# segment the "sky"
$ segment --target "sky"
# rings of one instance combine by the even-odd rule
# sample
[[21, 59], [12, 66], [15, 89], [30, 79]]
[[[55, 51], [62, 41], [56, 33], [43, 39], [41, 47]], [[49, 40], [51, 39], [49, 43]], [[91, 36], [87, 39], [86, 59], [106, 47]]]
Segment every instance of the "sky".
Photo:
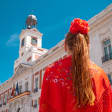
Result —
[[14, 61], [18, 58], [19, 52], [19, 36], [23, 28], [25, 28], [25, 23], [26, 19], [29, 14], [33, 14], [36, 15], [38, 23], [37, 28], [43, 35], [42, 40], [42, 47], [48, 49], [52, 48], [54, 46], [64, 38], [69, 29], [70, 23], [74, 18], [79, 18], [83, 19], [88, 20], [100, 12], [108, 6], [112, 1], [110, 0], [0, 0], [0, 49], [0, 84], [1, 84], [6, 80], [7, 80], [13, 75], [14, 67]]

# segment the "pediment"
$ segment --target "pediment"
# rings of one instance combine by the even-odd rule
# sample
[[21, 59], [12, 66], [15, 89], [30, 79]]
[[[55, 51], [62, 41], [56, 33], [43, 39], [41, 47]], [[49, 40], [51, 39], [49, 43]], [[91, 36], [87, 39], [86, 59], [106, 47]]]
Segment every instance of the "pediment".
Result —
[[24, 63], [20, 63], [17, 67], [16, 72], [15, 70], [15, 74], [18, 74], [25, 71], [27, 69], [31, 67], [32, 65]]

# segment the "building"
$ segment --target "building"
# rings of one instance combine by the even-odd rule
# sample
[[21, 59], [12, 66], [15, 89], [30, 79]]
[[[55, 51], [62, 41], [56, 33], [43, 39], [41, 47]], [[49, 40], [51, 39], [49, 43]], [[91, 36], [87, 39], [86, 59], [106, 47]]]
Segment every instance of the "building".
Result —
[[111, 3], [108, 7], [97, 15], [90, 19], [89, 22], [91, 28], [90, 35], [90, 56], [93, 61], [98, 65], [104, 69], [104, 70], [107, 74], [112, 85], [112, 5]]
[[[66, 54], [64, 50], [64, 40], [61, 41], [55, 46], [49, 50], [42, 48], [41, 42], [42, 40], [42, 35], [38, 30], [36, 27], [37, 23], [37, 18], [33, 15], [29, 15], [26, 21], [26, 28], [22, 30], [22, 31], [20, 35], [20, 41], [19, 56], [17, 60], [15, 60], [14, 67], [14, 73], [11, 78], [6, 81], [1, 85], [0, 86], [0, 112], [38, 112], [40, 94], [41, 92], [42, 81], [45, 70], [47, 66], [60, 59], [65, 57], [67, 55]], [[91, 28], [90, 35], [90, 56], [93, 61], [97, 64], [103, 68], [108, 75], [111, 82], [112, 72], [112, 43], [112, 4], [109, 5], [109, 6], [100, 13], [89, 20], [90, 28]]]

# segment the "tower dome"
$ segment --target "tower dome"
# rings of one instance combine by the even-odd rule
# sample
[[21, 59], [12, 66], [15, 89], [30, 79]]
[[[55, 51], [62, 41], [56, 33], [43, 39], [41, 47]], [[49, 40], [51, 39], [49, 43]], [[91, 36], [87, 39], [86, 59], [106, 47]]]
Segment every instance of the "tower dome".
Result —
[[26, 25], [27, 29], [32, 29], [30, 28], [36, 27], [37, 23], [37, 19], [35, 15], [29, 15], [26, 20]]

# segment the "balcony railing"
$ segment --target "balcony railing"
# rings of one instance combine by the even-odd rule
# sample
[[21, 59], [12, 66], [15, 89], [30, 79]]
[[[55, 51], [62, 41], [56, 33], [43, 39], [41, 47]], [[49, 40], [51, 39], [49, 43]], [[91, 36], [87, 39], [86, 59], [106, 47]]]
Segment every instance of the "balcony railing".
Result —
[[30, 95], [30, 91], [25, 91], [21, 93], [17, 95], [16, 95], [8, 100], [8, 102], [10, 102], [21, 97], [26, 95]]
[[109, 54], [102, 57], [102, 63], [106, 62], [107, 61], [112, 60], [112, 53]]

